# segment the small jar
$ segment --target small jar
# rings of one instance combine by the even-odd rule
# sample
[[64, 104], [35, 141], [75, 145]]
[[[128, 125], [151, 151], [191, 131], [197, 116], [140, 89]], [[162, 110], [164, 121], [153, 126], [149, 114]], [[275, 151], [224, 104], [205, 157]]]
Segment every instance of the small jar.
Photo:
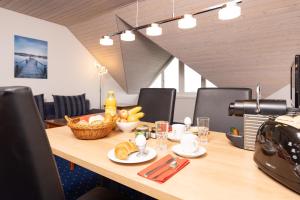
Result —
[[150, 136], [149, 127], [147, 126], [140, 126], [136, 128], [136, 135], [141, 134], [143, 134], [147, 140], [148, 138], [149, 140]]

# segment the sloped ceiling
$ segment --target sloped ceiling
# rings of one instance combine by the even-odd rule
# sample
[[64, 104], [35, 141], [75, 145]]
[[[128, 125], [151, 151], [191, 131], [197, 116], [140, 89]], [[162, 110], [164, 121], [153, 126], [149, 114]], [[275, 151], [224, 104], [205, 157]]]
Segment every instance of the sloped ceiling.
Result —
[[68, 26], [87, 20], [91, 18], [99, 15], [110, 10], [127, 4], [136, 0], [0, 0], [0, 7], [1, 7], [21, 13], [56, 23]]
[[[262, 85], [264, 97], [281, 88], [289, 82], [289, 67], [295, 55], [300, 53], [300, 0], [295, 0], [242, 0], [242, 17], [228, 21], [221, 21], [217, 19], [217, 11], [198, 16], [198, 25], [195, 29], [187, 30], [179, 30], [174, 22], [163, 25], [163, 35], [158, 37], [147, 37], [165, 50], [178, 58], [220, 87], [254, 87], [258, 82]], [[103, 65], [107, 66], [112, 75], [125, 90], [130, 91], [131, 84], [127, 85], [126, 80], [138, 77], [141, 73], [133, 70], [126, 74], [128, 65], [123, 56], [132, 52], [139, 58], [140, 52], [132, 45], [123, 48], [118, 36], [113, 37], [115, 46], [105, 47], [99, 45], [99, 37], [119, 30], [116, 14], [131, 26], [135, 24], [136, 4], [130, 4], [105, 12], [100, 12], [87, 19], [77, 19], [71, 22], [67, 26], [82, 43]], [[139, 9], [139, 25], [170, 17], [172, 9], [172, 0], [145, 0], [140, 2]], [[203, 8], [223, 2], [219, 0], [175, 0], [175, 15], [196, 12]], [[0, 1], [0, 6], [4, 7], [2, 3], [9, 1]], [[47, 20], [57, 22], [49, 17]], [[26, 14], [33, 15], [22, 10]], [[15, 0], [14, 2], [24, 2]], [[34, 17], [39, 17], [36, 13]], [[151, 80], [141, 80], [146, 82]]]
[[[126, 80], [126, 84], [128, 93], [138, 93], [141, 88], [149, 86], [153, 80], [161, 71], [164, 66], [173, 56], [166, 51], [161, 48], [139, 32], [136, 32], [135, 42], [122, 42], [120, 43], [122, 51], [123, 65], [125, 73]], [[117, 17], [118, 30], [132, 29], [130, 28], [134, 28], [128, 24], [123, 20], [121, 18]]]

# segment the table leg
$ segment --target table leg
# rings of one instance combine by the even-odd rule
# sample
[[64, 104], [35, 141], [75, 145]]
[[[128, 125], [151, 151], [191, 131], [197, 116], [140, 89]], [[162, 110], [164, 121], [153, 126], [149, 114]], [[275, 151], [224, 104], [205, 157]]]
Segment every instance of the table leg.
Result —
[[75, 164], [71, 162], [70, 163], [70, 170], [73, 171], [75, 167]]

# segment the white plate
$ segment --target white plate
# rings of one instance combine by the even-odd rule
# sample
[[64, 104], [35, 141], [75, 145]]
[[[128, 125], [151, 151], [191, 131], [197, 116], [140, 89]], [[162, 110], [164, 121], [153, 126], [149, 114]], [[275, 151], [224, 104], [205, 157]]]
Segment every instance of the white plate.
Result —
[[173, 132], [169, 132], [168, 135], [168, 139], [172, 141], [179, 142], [180, 141], [180, 137], [176, 137]]
[[137, 156], [138, 152], [133, 153], [129, 155], [128, 159], [124, 160], [121, 160], [116, 157], [113, 149], [110, 150], [107, 155], [109, 159], [115, 162], [129, 164], [139, 163], [148, 161], [154, 158], [157, 154], [155, 150], [152, 148], [148, 147], [146, 148], [147, 154], [144, 156], [140, 156], [142, 157]]
[[193, 158], [201, 156], [205, 154], [206, 153], [206, 149], [205, 148], [200, 146], [197, 151], [196, 151], [192, 153], [187, 153], [183, 151], [181, 146], [180, 144], [176, 144], [178, 145], [174, 145], [172, 148], [172, 151], [176, 154], [183, 157]]

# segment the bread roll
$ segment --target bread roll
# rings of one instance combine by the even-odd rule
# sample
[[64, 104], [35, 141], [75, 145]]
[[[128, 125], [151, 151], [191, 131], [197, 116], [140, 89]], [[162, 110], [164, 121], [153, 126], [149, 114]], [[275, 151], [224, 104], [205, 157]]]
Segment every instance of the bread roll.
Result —
[[138, 151], [137, 147], [134, 143], [130, 142], [124, 142], [117, 144], [115, 148], [115, 155], [118, 159], [122, 160], [126, 160], [131, 153]]

